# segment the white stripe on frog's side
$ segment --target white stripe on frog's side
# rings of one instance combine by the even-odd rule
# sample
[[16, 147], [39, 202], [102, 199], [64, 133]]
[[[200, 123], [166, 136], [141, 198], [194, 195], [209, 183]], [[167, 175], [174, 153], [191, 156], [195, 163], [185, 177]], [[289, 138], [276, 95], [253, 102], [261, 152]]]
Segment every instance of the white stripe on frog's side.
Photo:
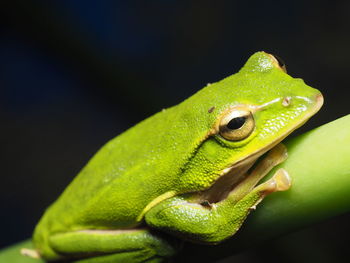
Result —
[[147, 211], [148, 211], [153, 207], [159, 203], [164, 200], [172, 197], [175, 196], [176, 192], [174, 191], [169, 191], [159, 196], [154, 199], [149, 203], [146, 206], [143, 210], [139, 215], [137, 218], [137, 222], [140, 222], [143, 218]]
[[138, 231], [146, 230], [146, 228], [137, 228], [133, 229], [124, 229], [112, 230], [94, 229], [79, 230], [75, 232], [94, 234], [99, 234], [103, 235], [108, 234], [112, 235], [127, 234], [135, 232], [140, 232]]

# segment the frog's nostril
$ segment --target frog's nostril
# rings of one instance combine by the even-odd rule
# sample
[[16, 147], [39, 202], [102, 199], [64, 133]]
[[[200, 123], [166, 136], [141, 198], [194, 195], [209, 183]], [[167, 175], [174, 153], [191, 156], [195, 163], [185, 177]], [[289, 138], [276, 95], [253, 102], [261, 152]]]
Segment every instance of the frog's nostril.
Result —
[[287, 107], [291, 104], [291, 102], [292, 98], [288, 96], [286, 97], [284, 97], [282, 101], [282, 106]]

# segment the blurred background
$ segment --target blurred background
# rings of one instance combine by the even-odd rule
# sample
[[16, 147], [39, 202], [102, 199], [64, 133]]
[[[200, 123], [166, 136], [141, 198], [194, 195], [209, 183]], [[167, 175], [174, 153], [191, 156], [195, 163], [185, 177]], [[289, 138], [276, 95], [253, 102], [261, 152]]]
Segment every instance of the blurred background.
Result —
[[[40, 1], [14, 1], [2, 1], [0, 12], [0, 152], [1, 156], [0, 227], [0, 248], [30, 237], [33, 228], [47, 206], [53, 202], [94, 153], [106, 142], [131, 126], [163, 108], [177, 104], [210, 82], [215, 82], [239, 70], [249, 56], [256, 51], [262, 50], [278, 55], [285, 60], [290, 75], [303, 78], [308, 84], [321, 90], [325, 98], [325, 104], [320, 113], [304, 126], [299, 132], [304, 132], [345, 115], [349, 113], [350, 1], [303, 0], [287, 1], [173, 1], [84, 1], [80, 0]], [[349, 226], [350, 215], [344, 215], [245, 251], [221, 262], [344, 262], [343, 258], [348, 256]]]

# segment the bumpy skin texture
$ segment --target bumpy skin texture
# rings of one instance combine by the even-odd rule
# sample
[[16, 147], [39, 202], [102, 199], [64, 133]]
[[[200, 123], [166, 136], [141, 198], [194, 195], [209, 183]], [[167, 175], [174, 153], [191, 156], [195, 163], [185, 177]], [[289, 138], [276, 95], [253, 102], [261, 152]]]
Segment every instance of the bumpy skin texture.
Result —
[[[216, 243], [230, 236], [237, 230], [252, 206], [262, 197], [262, 191], [247, 196], [245, 201], [231, 200], [214, 212], [208, 207], [203, 207], [199, 204], [191, 204], [193, 197], [185, 195], [207, 189], [220, 177], [224, 169], [282, 138], [308, 118], [314, 109], [319, 92], [309, 87], [300, 79], [295, 79], [283, 72], [269, 55], [263, 52], [259, 52], [251, 56], [240, 72], [221, 81], [207, 86], [180, 104], [162, 111], [143, 121], [107, 143], [89, 162], [53, 205], [50, 206], [35, 229], [34, 242], [40, 255], [46, 259], [51, 260], [66, 258], [92, 257], [93, 262], [132, 262], [161, 261], [163, 257], [168, 257], [175, 253], [172, 243], [150, 230], [144, 223], [165, 231], [194, 241]], [[224, 112], [238, 105], [265, 108], [254, 113], [255, 129], [248, 138], [235, 142], [226, 140], [218, 134], [217, 123]], [[190, 230], [196, 221], [203, 221], [208, 217], [212, 218], [204, 224], [200, 225], [201, 229], [214, 225], [214, 233], [221, 224], [224, 229], [216, 236], [202, 234], [209, 231]], [[282, 105], [283, 99], [288, 97], [292, 101], [288, 107]], [[194, 207], [198, 207], [200, 215], [188, 211]], [[191, 215], [199, 216], [193, 222]]]

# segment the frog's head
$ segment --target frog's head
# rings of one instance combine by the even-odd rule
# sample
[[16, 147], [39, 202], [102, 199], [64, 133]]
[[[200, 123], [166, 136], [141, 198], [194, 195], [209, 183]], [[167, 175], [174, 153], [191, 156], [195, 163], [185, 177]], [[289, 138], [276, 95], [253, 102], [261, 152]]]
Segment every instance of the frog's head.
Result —
[[210, 188], [222, 178], [228, 175], [232, 178], [224, 182], [226, 190], [222, 190], [223, 194], [234, 187], [226, 184], [235, 184], [261, 156], [280, 142], [293, 131], [303, 124], [320, 109], [323, 103], [323, 97], [319, 91], [306, 85], [302, 79], [293, 78], [286, 73], [286, 69], [281, 60], [272, 55], [262, 52], [258, 52], [251, 56], [242, 69], [236, 74], [216, 83], [207, 86], [185, 102], [187, 106], [200, 104], [202, 110], [197, 121], [198, 125], [205, 125], [208, 132], [199, 145], [181, 177], [181, 181], [186, 185], [188, 191], [202, 191]]

